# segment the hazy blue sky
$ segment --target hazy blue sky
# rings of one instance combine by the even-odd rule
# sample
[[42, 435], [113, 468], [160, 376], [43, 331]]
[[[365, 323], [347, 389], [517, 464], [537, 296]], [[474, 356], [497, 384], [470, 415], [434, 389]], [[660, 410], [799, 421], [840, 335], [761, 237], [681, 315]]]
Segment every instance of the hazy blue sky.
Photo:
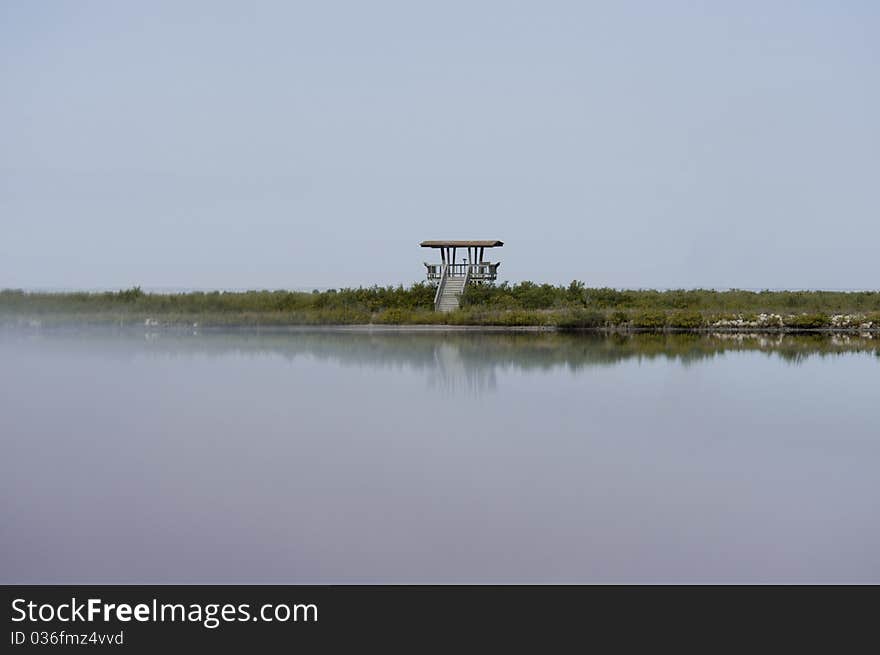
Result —
[[0, 4], [0, 287], [64, 286], [302, 287], [415, 281], [423, 276], [422, 238], [499, 238], [503, 277], [614, 286], [880, 287], [880, 2], [864, 1], [788, 2], [411, 2], [39, 2], [3, 0]]

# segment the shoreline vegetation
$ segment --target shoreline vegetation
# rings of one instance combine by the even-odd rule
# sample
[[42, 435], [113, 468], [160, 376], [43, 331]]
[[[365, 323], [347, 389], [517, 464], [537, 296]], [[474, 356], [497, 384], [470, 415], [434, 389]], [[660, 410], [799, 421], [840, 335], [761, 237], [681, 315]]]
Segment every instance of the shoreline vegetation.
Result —
[[880, 334], [880, 291], [809, 291], [623, 290], [589, 287], [575, 280], [569, 286], [527, 283], [470, 286], [463, 296], [460, 309], [446, 314], [433, 311], [435, 287], [423, 282], [405, 286], [354, 288], [308, 292], [285, 291], [195, 292], [168, 294], [145, 293], [138, 287], [116, 292], [43, 293], [0, 289], [0, 324], [47, 326], [75, 323], [146, 326], [151, 327], [390, 326], [447, 329], [466, 327], [538, 330], [583, 330], [629, 332], [841, 332]]
[[[511, 331], [495, 332], [477, 328], [438, 333], [406, 329], [350, 330], [339, 328], [280, 327], [265, 329], [214, 328], [203, 330], [168, 328], [158, 332], [137, 327], [93, 326], [73, 325], [50, 331], [40, 342], [42, 348], [67, 350], [70, 338], [88, 350], [169, 354], [196, 353], [210, 357], [221, 357], [232, 353], [253, 355], [273, 354], [292, 360], [307, 354], [319, 360], [331, 360], [341, 365], [398, 367], [409, 366], [430, 371], [432, 378], [472, 378], [471, 374], [496, 367], [523, 369], [545, 369], [560, 365], [574, 369], [596, 366], [611, 366], [633, 359], [643, 360], [666, 359], [688, 363], [701, 361], [730, 352], [758, 352], [798, 364], [809, 358], [871, 352], [880, 358], [880, 341], [868, 335], [827, 334], [686, 333], [618, 333], [546, 331], [537, 334]], [[28, 331], [0, 331], [0, 339], [31, 340], [34, 335]], [[289, 339], [291, 331], [295, 331], [299, 338]]]

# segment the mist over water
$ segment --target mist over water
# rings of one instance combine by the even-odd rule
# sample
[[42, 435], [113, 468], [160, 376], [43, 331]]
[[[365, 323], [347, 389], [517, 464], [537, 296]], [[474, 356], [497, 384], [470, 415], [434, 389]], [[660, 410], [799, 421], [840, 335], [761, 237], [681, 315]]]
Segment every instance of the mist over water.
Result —
[[6, 501], [0, 511], [0, 583], [691, 582], [880, 582], [880, 482], [880, 406], [876, 382], [880, 369], [880, 342], [860, 337], [617, 336], [321, 331], [157, 331], [76, 328], [60, 330], [0, 330], [0, 489]]

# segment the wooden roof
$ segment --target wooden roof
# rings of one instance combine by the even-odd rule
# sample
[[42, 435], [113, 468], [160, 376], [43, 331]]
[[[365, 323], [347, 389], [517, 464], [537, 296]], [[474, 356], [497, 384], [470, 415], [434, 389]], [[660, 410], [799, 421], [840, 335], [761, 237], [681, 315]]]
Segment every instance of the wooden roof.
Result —
[[435, 248], [456, 247], [454, 248], [479, 247], [490, 248], [503, 246], [503, 242], [498, 240], [430, 240], [421, 242], [421, 247], [431, 248]]

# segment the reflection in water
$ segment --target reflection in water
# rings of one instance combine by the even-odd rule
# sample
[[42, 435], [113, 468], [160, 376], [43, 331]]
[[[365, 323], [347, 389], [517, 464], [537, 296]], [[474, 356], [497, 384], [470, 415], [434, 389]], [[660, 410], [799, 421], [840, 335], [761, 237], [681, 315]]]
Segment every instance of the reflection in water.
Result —
[[429, 387], [442, 390], [446, 395], [454, 395], [460, 392], [478, 394], [488, 390], [494, 390], [496, 386], [495, 366], [489, 362], [485, 362], [481, 365], [465, 358], [459, 345], [453, 342], [444, 342], [434, 346], [434, 369], [429, 374]]
[[618, 335], [280, 331], [63, 330], [0, 331], [0, 583], [713, 582], [880, 582], [880, 483], [879, 343], [862, 337], [727, 335]]
[[670, 360], [686, 366], [732, 353], [756, 352], [797, 365], [812, 357], [829, 357], [862, 352], [880, 355], [880, 343], [870, 335], [826, 335], [735, 333], [687, 334], [501, 333], [460, 332], [419, 333], [382, 331], [377, 333], [343, 330], [261, 330], [143, 331], [139, 329], [67, 329], [42, 333], [0, 332], [0, 338], [34, 340], [47, 349], [75, 346], [88, 350], [91, 345], [96, 355], [128, 356], [132, 355], [177, 356], [277, 355], [292, 361], [305, 356], [346, 366], [414, 369], [424, 372], [429, 387], [448, 393], [479, 393], [497, 389], [497, 370], [550, 370], [561, 366], [573, 371], [596, 366], [612, 366], [628, 361]]

